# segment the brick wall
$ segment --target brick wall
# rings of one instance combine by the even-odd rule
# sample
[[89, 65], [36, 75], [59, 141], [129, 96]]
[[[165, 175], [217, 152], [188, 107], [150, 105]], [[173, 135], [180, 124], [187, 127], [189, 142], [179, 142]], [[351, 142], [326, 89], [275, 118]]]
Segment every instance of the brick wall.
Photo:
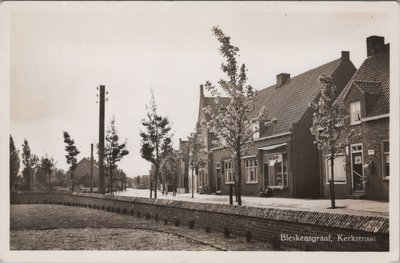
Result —
[[[190, 221], [194, 221], [195, 228], [208, 228], [215, 232], [223, 232], [225, 228], [229, 228], [234, 235], [244, 235], [249, 231], [254, 239], [272, 242], [283, 249], [292, 247], [304, 250], [331, 251], [389, 251], [389, 218], [347, 215], [330, 213], [262, 208], [217, 204], [199, 203], [169, 200], [128, 197], [114, 197], [95, 194], [30, 193], [11, 193], [11, 204], [31, 203], [50, 203], [64, 205], [82, 206], [94, 209], [100, 209], [137, 216], [167, 220], [169, 224], [173, 224], [177, 219], [184, 226], [188, 226]], [[332, 242], [316, 242], [294, 241], [290, 242], [282, 241], [280, 237], [285, 234], [302, 236], [307, 237], [332, 236]], [[375, 238], [375, 242], [357, 241], [338, 241], [338, 236], [343, 237], [358, 236]]]

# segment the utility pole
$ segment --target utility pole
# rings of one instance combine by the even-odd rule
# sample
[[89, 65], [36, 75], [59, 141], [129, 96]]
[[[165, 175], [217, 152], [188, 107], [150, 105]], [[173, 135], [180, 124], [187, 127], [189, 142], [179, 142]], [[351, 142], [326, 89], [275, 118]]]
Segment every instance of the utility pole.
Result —
[[104, 129], [105, 113], [105, 87], [104, 85], [100, 85], [99, 104], [99, 157], [99, 178], [98, 182], [99, 186], [99, 192], [100, 194], [104, 194], [105, 192], [104, 167], [103, 163], [104, 159], [104, 135], [105, 127]]
[[90, 170], [91, 182], [90, 191], [92, 194], [93, 190], [93, 161], [94, 163], [93, 156], [93, 143], [91, 143], [91, 157], [90, 162], [91, 160], [91, 166]]

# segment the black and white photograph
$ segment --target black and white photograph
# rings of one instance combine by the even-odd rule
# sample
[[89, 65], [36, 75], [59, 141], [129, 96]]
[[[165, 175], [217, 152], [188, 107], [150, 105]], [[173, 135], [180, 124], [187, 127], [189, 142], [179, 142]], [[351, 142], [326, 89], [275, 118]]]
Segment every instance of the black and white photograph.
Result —
[[0, 121], [2, 220], [0, 261], [11, 262], [229, 262], [257, 261], [392, 262], [399, 260], [399, 4], [395, 2], [344, 2], [148, 1], [39, 1], [4, 2], [0, 6]]

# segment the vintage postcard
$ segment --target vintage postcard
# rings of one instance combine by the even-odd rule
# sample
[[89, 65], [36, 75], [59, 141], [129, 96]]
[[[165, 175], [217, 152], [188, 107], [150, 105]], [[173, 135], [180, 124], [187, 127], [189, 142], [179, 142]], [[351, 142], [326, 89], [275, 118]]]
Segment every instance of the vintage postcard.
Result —
[[295, 262], [299, 260], [334, 262], [394, 262], [399, 260], [399, 25], [399, 5], [395, 2], [243, 2], [239, 1], [191, 2], [158, 1], [152, 2], [99, 1], [77, 2], [6, 2], [0, 4], [0, 67], [1, 147], [2, 227], [0, 260], [7, 262], [237, 262], [250, 261]]

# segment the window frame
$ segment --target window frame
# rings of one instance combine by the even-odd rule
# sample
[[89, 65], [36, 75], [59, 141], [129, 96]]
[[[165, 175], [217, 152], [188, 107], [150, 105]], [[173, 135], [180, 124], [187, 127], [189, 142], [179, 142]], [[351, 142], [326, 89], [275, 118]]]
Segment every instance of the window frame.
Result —
[[[326, 157], [325, 162], [325, 183], [327, 185], [329, 185], [330, 164], [330, 154], [324, 156]], [[334, 184], [347, 184], [347, 171], [345, 166], [344, 173], [344, 181], [337, 181], [335, 176], [335, 179]], [[345, 153], [338, 153], [337, 155], [336, 153], [335, 159], [339, 156], [344, 157], [344, 165], [346, 165], [346, 157]], [[337, 162], [335, 160], [334, 162], [334, 167]]]
[[[269, 156], [274, 155], [281, 155], [282, 160], [281, 167], [282, 181], [282, 185], [271, 185], [271, 182], [275, 182], [276, 181], [276, 177], [275, 172], [273, 176], [275, 176], [274, 180], [272, 180], [271, 170], [268, 171], [269, 182], [269, 186], [267, 187], [274, 189], [284, 189], [289, 187], [288, 165], [287, 160], [286, 161], [286, 171], [283, 170], [285, 161], [284, 157], [285, 155], [287, 159], [288, 157], [288, 156], [286, 152], [273, 152], [271, 153], [266, 153], [267, 160], [266, 160], [268, 164], [268, 170], [271, 169]], [[286, 180], [286, 185], [285, 183]]]
[[[258, 171], [257, 167], [258, 165], [257, 158], [253, 158], [255, 157], [251, 158], [247, 158], [243, 159], [244, 163], [244, 167], [245, 181], [246, 184], [258, 184]], [[253, 172], [253, 180], [251, 180], [251, 172]]]
[[[350, 125], [357, 125], [361, 123], [361, 101], [357, 100], [359, 101], [354, 101], [349, 103], [349, 109], [350, 121]], [[357, 111], [355, 112], [352, 111], [352, 105], [358, 105], [358, 116], [358, 120], [353, 119], [353, 117], [357, 112]]]
[[[383, 180], [389, 180], [390, 178], [390, 144], [389, 139], [383, 139], [385, 140], [381, 140], [381, 158], [382, 172], [382, 176]], [[388, 155], [389, 161], [389, 174], [387, 177], [386, 172], [386, 155]], [[388, 143], [389, 149], [389, 151], [387, 152], [384, 151], [384, 143]]]
[[[232, 159], [223, 161], [224, 163], [224, 172], [225, 184], [231, 184], [235, 183], [234, 178], [233, 167], [233, 163]], [[227, 167], [227, 164], [230, 164], [230, 168]], [[231, 172], [230, 173], [230, 174], [227, 173]], [[230, 181], [228, 180], [229, 178], [230, 180]]]

